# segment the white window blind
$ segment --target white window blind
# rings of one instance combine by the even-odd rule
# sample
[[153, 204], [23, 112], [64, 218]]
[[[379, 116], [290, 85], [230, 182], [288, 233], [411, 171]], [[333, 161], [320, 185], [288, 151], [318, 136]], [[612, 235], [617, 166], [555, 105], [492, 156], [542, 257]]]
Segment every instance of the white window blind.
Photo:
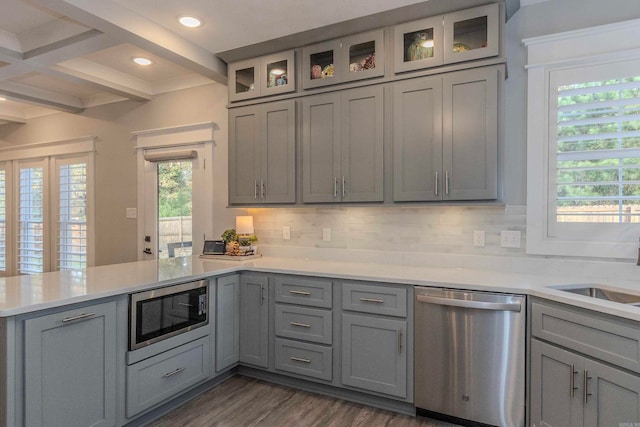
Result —
[[32, 274], [44, 271], [44, 167], [19, 167], [18, 208], [19, 229], [18, 234], [18, 271], [22, 274]]
[[57, 248], [57, 269], [64, 270], [83, 268], [87, 267], [87, 164], [83, 162], [62, 164], [57, 167], [58, 189], [57, 236], [56, 242]]
[[556, 134], [557, 160], [555, 187], [556, 218], [558, 222], [571, 222], [640, 223], [640, 75], [559, 85], [557, 89], [557, 130]]

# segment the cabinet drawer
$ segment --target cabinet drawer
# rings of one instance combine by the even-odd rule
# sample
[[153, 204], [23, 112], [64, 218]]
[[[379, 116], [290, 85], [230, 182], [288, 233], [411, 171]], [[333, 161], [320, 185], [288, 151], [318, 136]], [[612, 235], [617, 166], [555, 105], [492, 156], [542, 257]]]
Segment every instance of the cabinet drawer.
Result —
[[332, 283], [328, 281], [307, 279], [303, 279], [294, 277], [275, 277], [275, 283], [276, 301], [280, 302], [311, 306], [327, 308], [332, 308]]
[[640, 328], [634, 327], [630, 323], [619, 320], [608, 318], [595, 312], [591, 313], [565, 306], [547, 304], [537, 301], [532, 303], [532, 335], [539, 338], [608, 362], [636, 372], [640, 372]]
[[144, 410], [173, 396], [208, 377], [210, 369], [209, 344], [209, 338], [205, 337], [127, 367], [127, 416], [131, 417]]
[[332, 315], [331, 311], [326, 310], [292, 306], [281, 304], [276, 304], [276, 315], [275, 319], [276, 331], [276, 335], [287, 338], [291, 338], [315, 342], [323, 344], [332, 344]]
[[394, 287], [390, 286], [380, 286], [350, 283], [343, 283], [342, 289], [343, 293], [343, 309], [346, 310], [386, 315], [402, 317], [407, 317], [407, 292], [405, 288], [401, 286]]
[[276, 338], [275, 343], [275, 367], [276, 369], [310, 377], [331, 381], [332, 379], [332, 348], [318, 345], [291, 341], [283, 339]]

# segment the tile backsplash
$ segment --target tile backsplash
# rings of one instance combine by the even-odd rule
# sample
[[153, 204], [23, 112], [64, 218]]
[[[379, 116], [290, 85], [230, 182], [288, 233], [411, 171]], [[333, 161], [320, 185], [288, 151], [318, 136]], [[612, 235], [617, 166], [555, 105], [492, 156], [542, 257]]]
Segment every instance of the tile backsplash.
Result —
[[[432, 206], [410, 207], [383, 206], [374, 207], [255, 208], [248, 211], [254, 218], [255, 230], [261, 246], [366, 250], [380, 250], [394, 252], [437, 253], [444, 254], [525, 256], [526, 206]], [[521, 248], [505, 248], [500, 246], [500, 233], [503, 229], [521, 231]], [[485, 247], [473, 246], [473, 230], [485, 230]], [[283, 226], [290, 226], [291, 240], [283, 240]], [[323, 231], [326, 227], [331, 229], [331, 241], [323, 241]]]

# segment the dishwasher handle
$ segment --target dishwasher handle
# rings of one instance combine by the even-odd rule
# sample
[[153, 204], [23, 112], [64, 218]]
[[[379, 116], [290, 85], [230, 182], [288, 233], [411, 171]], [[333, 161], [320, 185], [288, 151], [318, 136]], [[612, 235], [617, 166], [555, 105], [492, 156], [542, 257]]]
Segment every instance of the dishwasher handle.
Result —
[[521, 312], [521, 303], [519, 302], [504, 303], [477, 301], [464, 300], [448, 298], [436, 297], [425, 295], [415, 295], [418, 302], [457, 307], [477, 309], [499, 311], [510, 311]]

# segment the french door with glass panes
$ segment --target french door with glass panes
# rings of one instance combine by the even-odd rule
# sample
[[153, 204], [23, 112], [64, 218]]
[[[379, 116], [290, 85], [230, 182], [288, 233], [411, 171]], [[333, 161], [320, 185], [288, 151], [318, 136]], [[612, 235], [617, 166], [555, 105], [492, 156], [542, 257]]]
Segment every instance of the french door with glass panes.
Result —
[[34, 274], [48, 271], [78, 269], [93, 265], [93, 200], [91, 171], [92, 167], [92, 154], [10, 161], [0, 165], [0, 275]]
[[142, 154], [144, 172], [142, 193], [143, 205], [143, 228], [142, 247], [140, 251], [140, 259], [158, 259], [178, 257], [201, 253], [205, 235], [210, 235], [212, 226], [212, 201], [210, 149], [209, 144], [196, 144], [196, 145], [147, 149]]

